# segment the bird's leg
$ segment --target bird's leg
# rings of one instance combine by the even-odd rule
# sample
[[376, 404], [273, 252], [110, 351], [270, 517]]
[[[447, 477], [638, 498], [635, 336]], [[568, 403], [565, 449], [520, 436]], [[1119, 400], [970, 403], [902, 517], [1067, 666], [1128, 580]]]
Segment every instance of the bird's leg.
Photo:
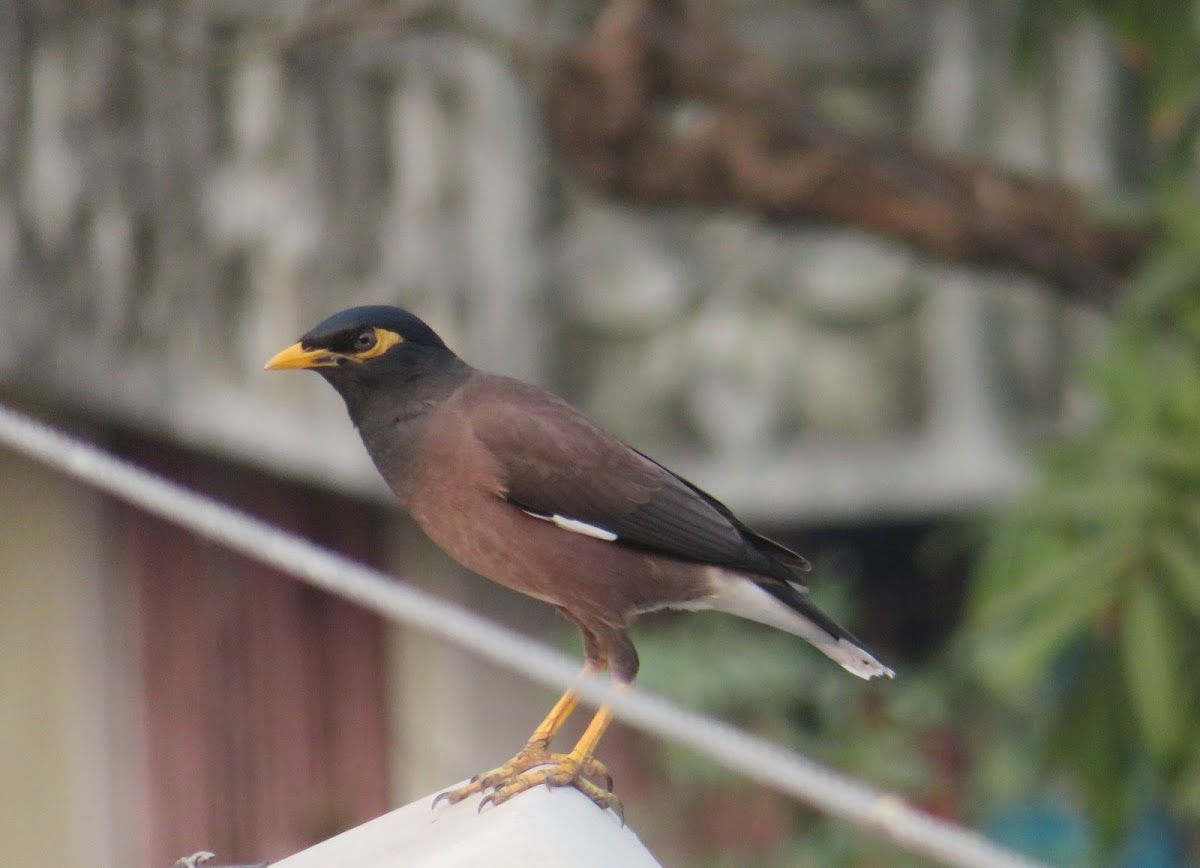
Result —
[[481, 801], [480, 809], [490, 802], [496, 806], [530, 788], [543, 784], [550, 787], [573, 786], [582, 792], [603, 809], [612, 808], [620, 817], [623, 813], [620, 802], [611, 791], [601, 788], [584, 779], [590, 764], [594, 763], [593, 754], [600, 739], [612, 721], [613, 713], [607, 705], [600, 707], [585, 731], [571, 752], [565, 755], [549, 755], [557, 761], [550, 767], [536, 769], [504, 781], [497, 781], [494, 791]]
[[[535, 730], [524, 747], [511, 759], [500, 767], [474, 777], [464, 786], [441, 793], [435, 798], [434, 807], [443, 800], [453, 804], [482, 791], [502, 786], [515, 780], [524, 772], [536, 766], [560, 764], [570, 755], [550, 753], [548, 749], [551, 741], [560, 730], [577, 705], [579, 696], [574, 690], [568, 690], [559, 699], [546, 717]], [[589, 758], [582, 766], [582, 774], [591, 777], [604, 777], [611, 790], [611, 778], [603, 764]], [[582, 670], [584, 675], [600, 673], [606, 666], [588, 661]]]
[[[548, 749], [550, 741], [561, 729], [577, 705], [579, 696], [575, 690], [567, 690], [560, 698], [543, 721], [539, 725], [531, 736], [521, 753], [543, 753]], [[588, 663], [583, 667], [583, 675], [597, 673], [597, 668]]]

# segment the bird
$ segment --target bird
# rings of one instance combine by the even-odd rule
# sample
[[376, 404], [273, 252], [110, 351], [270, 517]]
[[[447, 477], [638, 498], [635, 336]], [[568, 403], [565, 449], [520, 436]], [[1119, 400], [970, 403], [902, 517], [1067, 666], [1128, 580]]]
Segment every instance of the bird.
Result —
[[[638, 615], [661, 610], [719, 610], [800, 636], [844, 668], [863, 679], [894, 675], [854, 636], [809, 600], [801, 574], [812, 568], [804, 557], [751, 529], [715, 497], [614, 436], [562, 398], [537, 386], [472, 367], [451, 350], [432, 328], [414, 314], [390, 305], [350, 307], [327, 318], [266, 362], [266, 370], [312, 369], [338, 391], [375, 467], [422, 531], [457, 563], [488, 579], [552, 605], [581, 631], [587, 674], [608, 672], [617, 688], [634, 684], [640, 660], [626, 629]], [[574, 786], [601, 807], [622, 811], [606, 768], [593, 755], [612, 718], [611, 708], [602, 704], [570, 753], [550, 752], [550, 744], [578, 703], [577, 692], [568, 689], [513, 759], [434, 799], [452, 804], [482, 792], [479, 807], [498, 805], [535, 786]]]

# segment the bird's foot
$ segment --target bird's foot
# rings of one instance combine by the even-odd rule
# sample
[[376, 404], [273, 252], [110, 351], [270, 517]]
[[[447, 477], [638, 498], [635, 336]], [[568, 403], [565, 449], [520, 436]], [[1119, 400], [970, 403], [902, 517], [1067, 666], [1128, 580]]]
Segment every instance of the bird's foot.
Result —
[[[583, 758], [574, 754], [550, 753], [545, 744], [531, 742], [514, 757], [498, 768], [474, 777], [464, 786], [443, 792], [434, 799], [433, 807], [444, 801], [454, 804], [476, 794], [491, 790], [480, 802], [479, 810], [489, 804], [498, 805], [528, 789], [543, 784], [550, 787], [573, 786], [603, 809], [612, 809], [622, 817], [621, 803], [612, 793], [612, 778], [604, 765], [593, 758]], [[605, 781], [602, 788], [587, 778]]]
[[[603, 810], [612, 809], [623, 822], [623, 809], [619, 800], [611, 791], [612, 780], [604, 766], [591, 758], [585, 759], [573, 752], [569, 754], [548, 754], [541, 761], [526, 767], [528, 771], [498, 782], [492, 785], [492, 792], [480, 800], [479, 811], [489, 804], [498, 805], [527, 790], [539, 785], [551, 787], [572, 786], [581, 792]], [[599, 787], [586, 778], [602, 775], [606, 780], [607, 788]]]

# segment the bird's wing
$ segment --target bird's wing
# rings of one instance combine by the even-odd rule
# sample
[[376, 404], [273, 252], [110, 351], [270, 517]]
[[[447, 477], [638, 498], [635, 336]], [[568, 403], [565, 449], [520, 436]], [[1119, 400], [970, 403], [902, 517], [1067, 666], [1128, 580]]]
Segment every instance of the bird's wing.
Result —
[[499, 466], [505, 495], [514, 506], [570, 530], [639, 549], [681, 559], [714, 564], [793, 581], [791, 570], [808, 568], [805, 560], [786, 548], [750, 531], [714, 498], [612, 436], [561, 399], [535, 387], [502, 378], [489, 378], [489, 400], [473, 402], [472, 427]]

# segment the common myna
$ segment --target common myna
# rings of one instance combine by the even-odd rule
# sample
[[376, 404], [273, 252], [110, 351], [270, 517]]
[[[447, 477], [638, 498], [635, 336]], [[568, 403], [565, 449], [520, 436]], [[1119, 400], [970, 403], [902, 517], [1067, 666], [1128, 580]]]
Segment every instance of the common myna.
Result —
[[[608, 433], [562, 399], [538, 387], [473, 368], [452, 352], [429, 326], [409, 312], [385, 305], [347, 309], [326, 319], [267, 363], [266, 369], [312, 368], [339, 392], [375, 466], [424, 532], [456, 561], [487, 578], [553, 605], [582, 631], [587, 673], [609, 670], [619, 686], [634, 682], [639, 658], [625, 630], [636, 615], [663, 609], [717, 609], [800, 635], [846, 669], [863, 678], [892, 674], [847, 631], [810, 602], [798, 574], [811, 568], [805, 558], [748, 528], [718, 500]], [[440, 797], [453, 803], [485, 789], [494, 805], [538, 784], [575, 786], [603, 807], [620, 807], [611, 792], [585, 779], [608, 777], [592, 753], [612, 718], [609, 708], [601, 707], [570, 754], [549, 753], [549, 743], [577, 704], [576, 693], [568, 691], [511, 761]]]

